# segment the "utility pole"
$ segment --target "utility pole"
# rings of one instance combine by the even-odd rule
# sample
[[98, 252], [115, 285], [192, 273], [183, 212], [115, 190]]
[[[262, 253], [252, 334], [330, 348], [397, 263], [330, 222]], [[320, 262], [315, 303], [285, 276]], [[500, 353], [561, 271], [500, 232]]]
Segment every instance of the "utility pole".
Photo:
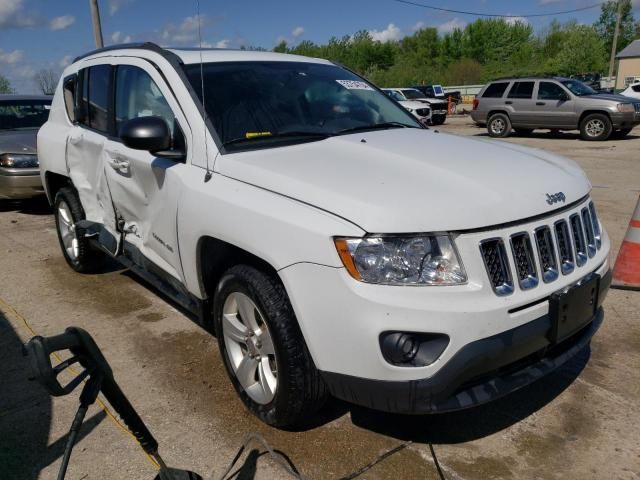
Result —
[[608, 74], [610, 80], [613, 75], [615, 60], [616, 52], [621, 20], [622, 14], [622, 0], [617, 0], [617, 16], [615, 28], [610, 59], [609, 70]]
[[94, 36], [96, 45], [96, 48], [103, 48], [103, 38], [101, 26], [100, 16], [98, 4], [98, 0], [89, 0], [91, 12], [93, 27]]

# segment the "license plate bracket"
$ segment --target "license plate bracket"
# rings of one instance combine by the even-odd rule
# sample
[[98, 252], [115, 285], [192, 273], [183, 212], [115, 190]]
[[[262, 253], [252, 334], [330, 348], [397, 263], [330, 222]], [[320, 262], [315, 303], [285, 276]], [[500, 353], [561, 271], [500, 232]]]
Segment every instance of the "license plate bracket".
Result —
[[571, 287], [565, 291], [557, 292], [551, 295], [549, 305], [549, 315], [551, 322], [551, 326], [549, 334], [549, 340], [553, 343], [558, 343], [575, 333], [588, 323], [593, 317], [598, 307], [598, 298], [600, 279], [600, 275], [596, 274], [592, 274], [584, 279], [578, 284]]

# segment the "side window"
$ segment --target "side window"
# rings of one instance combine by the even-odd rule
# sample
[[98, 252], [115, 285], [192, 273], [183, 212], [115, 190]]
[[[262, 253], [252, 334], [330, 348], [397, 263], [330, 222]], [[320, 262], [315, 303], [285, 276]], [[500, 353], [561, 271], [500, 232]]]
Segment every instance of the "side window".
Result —
[[538, 99], [543, 100], [560, 100], [565, 97], [566, 93], [563, 88], [556, 84], [551, 82], [546, 82], [542, 81], [544, 82], [540, 82], [538, 92]]
[[503, 95], [506, 89], [509, 84], [508, 82], [497, 82], [489, 85], [486, 89], [482, 95], [483, 98], [501, 98]]
[[532, 97], [534, 85], [534, 81], [528, 81], [524, 82], [514, 82], [514, 83], [508, 95], [508, 98], [519, 99], [531, 99]]
[[90, 127], [102, 132], [108, 132], [108, 114], [111, 72], [111, 67], [108, 65], [91, 66], [88, 70], [88, 84], [88, 123]]
[[117, 68], [116, 79], [115, 112], [116, 131], [118, 131], [123, 123], [130, 119], [148, 116], [162, 117], [173, 131], [176, 122], [172, 111], [157, 85], [145, 71], [138, 67], [122, 65]]
[[76, 106], [75, 102], [76, 98], [77, 76], [76, 75], [72, 75], [64, 79], [63, 88], [63, 94], [65, 106], [68, 116], [71, 122], [76, 122]]

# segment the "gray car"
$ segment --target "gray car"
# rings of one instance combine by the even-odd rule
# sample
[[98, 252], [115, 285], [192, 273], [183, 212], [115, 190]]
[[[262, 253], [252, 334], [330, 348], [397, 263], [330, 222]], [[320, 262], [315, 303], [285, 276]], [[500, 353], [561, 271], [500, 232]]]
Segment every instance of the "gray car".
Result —
[[506, 137], [513, 129], [516, 133], [527, 134], [536, 129], [565, 130], [580, 130], [581, 137], [586, 140], [605, 140], [612, 136], [619, 138], [626, 136], [636, 125], [640, 124], [640, 100], [619, 95], [598, 93], [578, 80], [558, 77], [546, 77], [542, 78], [528, 77], [495, 80], [487, 84], [480, 92], [475, 100], [471, 117], [479, 126], [486, 126], [491, 137]]
[[0, 95], [0, 199], [24, 199], [34, 197], [44, 193], [40, 178], [38, 157], [36, 151], [36, 138], [39, 128], [47, 121], [51, 103], [51, 97], [31, 95]]

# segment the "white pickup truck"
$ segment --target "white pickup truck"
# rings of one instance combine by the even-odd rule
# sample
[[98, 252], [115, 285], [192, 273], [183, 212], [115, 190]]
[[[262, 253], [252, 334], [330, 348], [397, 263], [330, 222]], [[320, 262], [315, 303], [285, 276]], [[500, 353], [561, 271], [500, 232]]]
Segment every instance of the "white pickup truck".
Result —
[[65, 70], [54, 97], [49, 119], [37, 135], [42, 180], [54, 210], [62, 254], [77, 272], [97, 271], [105, 254], [112, 256], [194, 313], [217, 337], [228, 375], [245, 405], [266, 423], [281, 427], [306, 422], [329, 395], [377, 409], [408, 414], [454, 410], [490, 401], [537, 380], [586, 347], [604, 319], [601, 305], [609, 283], [609, 239], [598, 220], [587, 177], [575, 163], [543, 151], [481, 139], [456, 137], [425, 128], [410, 114], [367, 81], [327, 60], [255, 51], [163, 49], [151, 43], [105, 48], [78, 58]]

